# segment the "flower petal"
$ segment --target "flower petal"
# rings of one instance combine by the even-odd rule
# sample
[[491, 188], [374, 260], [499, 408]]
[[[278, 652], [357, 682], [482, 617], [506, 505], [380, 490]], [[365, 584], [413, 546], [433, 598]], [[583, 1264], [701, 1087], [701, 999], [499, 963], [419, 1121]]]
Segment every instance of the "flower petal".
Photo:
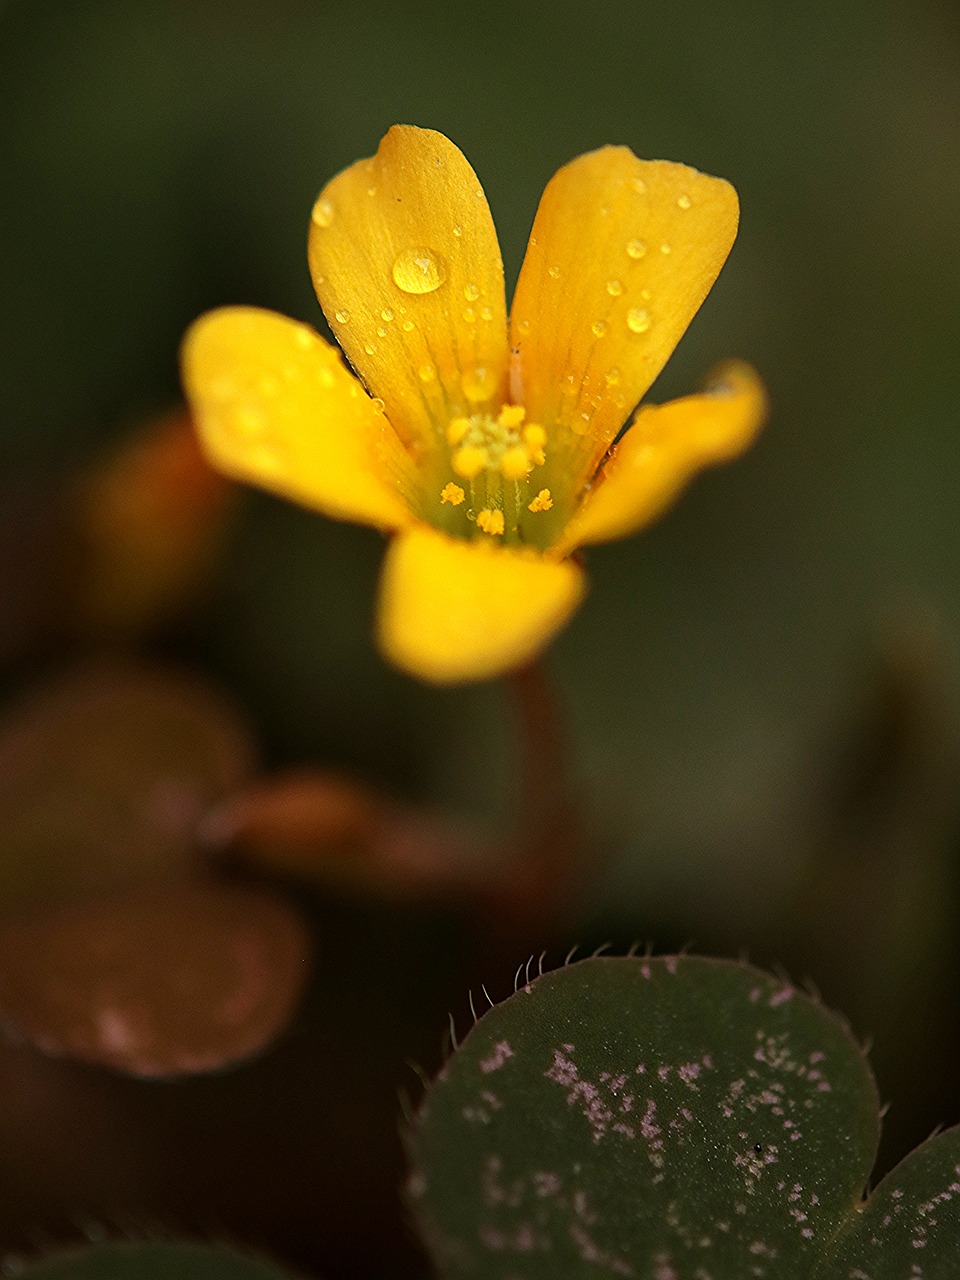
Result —
[[659, 516], [694, 474], [706, 466], [729, 460], [744, 450], [752, 441], [767, 415], [767, 394], [756, 372], [747, 364], [731, 360], [714, 371], [703, 393], [678, 399], [659, 406], [643, 406], [621, 442], [614, 447], [603, 466], [599, 478], [568, 525], [558, 549], [566, 552], [579, 545], [608, 541], [628, 535]]
[[543, 648], [579, 605], [585, 592], [584, 574], [575, 562], [548, 560], [533, 552], [503, 547], [487, 541], [454, 539], [420, 525], [391, 542], [383, 570], [378, 616], [380, 646], [389, 660], [411, 674], [442, 685], [489, 678], [524, 664]]
[[451, 419], [495, 399], [503, 386], [507, 349], [503, 269], [498, 242], [487, 202], [474, 172], [459, 150], [439, 132], [397, 125], [386, 134], [375, 157], [359, 161], [332, 180], [321, 193], [313, 212], [307, 253], [319, 303], [349, 359], [372, 392], [383, 399], [397, 431], [406, 443], [419, 442], [429, 449]]
[[410, 524], [414, 481], [412, 463], [385, 417], [343, 365], [338, 352], [310, 328], [270, 311], [233, 306], [203, 315], [188, 331], [182, 349], [183, 380], [203, 444], [212, 462], [228, 475], [255, 484], [331, 516], [393, 530]]
[[581, 439], [566, 439], [565, 447], [574, 453], [567, 463], [586, 479], [663, 366], [715, 280], [736, 236], [738, 198], [730, 184], [677, 163], [640, 160], [626, 147], [606, 147], [573, 160], [557, 172], [543, 193], [520, 276], [511, 315], [511, 346], [519, 352], [513, 375], [515, 400], [521, 396], [530, 419], [545, 424], [563, 423]]

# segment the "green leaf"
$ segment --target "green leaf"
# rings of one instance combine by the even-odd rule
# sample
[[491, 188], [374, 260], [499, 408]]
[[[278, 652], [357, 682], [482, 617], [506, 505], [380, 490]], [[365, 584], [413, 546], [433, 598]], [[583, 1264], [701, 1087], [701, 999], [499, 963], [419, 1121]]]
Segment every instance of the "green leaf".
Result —
[[[409, 1190], [430, 1249], [445, 1276], [564, 1280], [609, 1275], [659, 1280], [741, 1280], [745, 1278], [850, 1280], [858, 1265], [870, 1280], [911, 1277], [902, 1262], [879, 1272], [863, 1260], [895, 1190], [903, 1189], [904, 1223], [925, 1223], [929, 1245], [916, 1276], [947, 1277], [935, 1248], [947, 1241], [956, 1277], [957, 1233], [952, 1224], [935, 1233], [928, 1204], [953, 1190], [956, 1137], [944, 1134], [912, 1157], [880, 1188], [876, 1205], [861, 1213], [861, 1197], [880, 1134], [877, 1091], [865, 1059], [842, 1022], [792, 986], [742, 964], [691, 957], [590, 959], [537, 979], [481, 1018], [427, 1094], [411, 1142], [415, 1170]], [[943, 1222], [958, 1211], [954, 1199], [935, 1202]]]
[[255, 1257], [245, 1256], [224, 1248], [178, 1243], [147, 1243], [125, 1242], [108, 1244], [56, 1254], [28, 1266], [18, 1273], [20, 1280], [288, 1280], [288, 1274], [272, 1264]]
[[920, 1145], [876, 1187], [863, 1210], [848, 1223], [824, 1265], [815, 1272], [815, 1280], [955, 1280], [960, 1273], [960, 1128], [954, 1128]]

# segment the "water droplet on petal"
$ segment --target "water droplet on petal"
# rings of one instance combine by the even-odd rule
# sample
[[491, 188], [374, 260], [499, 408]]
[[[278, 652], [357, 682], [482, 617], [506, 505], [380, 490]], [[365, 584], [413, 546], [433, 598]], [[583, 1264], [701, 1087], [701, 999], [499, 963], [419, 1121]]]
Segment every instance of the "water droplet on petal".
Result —
[[373, 356], [376, 352], [376, 346], [370, 342], [364, 343], [364, 347], [365, 353], [369, 356]]
[[530, 332], [531, 324], [529, 319], [522, 319], [517, 326], [518, 331], [521, 335], [525, 335]]
[[609, 370], [605, 376], [605, 381], [608, 387], [613, 387], [618, 385], [620, 381], [620, 372], [618, 368], [614, 367]]
[[592, 332], [598, 338], [603, 336], [606, 332], [608, 327], [606, 321], [599, 319], [592, 324]]
[[313, 224], [321, 228], [326, 228], [330, 226], [334, 220], [335, 212], [334, 206], [330, 200], [324, 197], [320, 197], [316, 202], [311, 213], [311, 219]]
[[385, 403], [379, 396], [372, 399], [371, 403], [374, 410], [377, 414], [383, 414], [385, 407]]
[[424, 383], [429, 383], [435, 378], [435, 368], [430, 364], [424, 364], [419, 367], [418, 373], [419, 379]]
[[645, 194], [647, 190], [646, 183], [640, 178], [638, 177], [633, 179], [632, 184], [634, 190], [639, 194]]
[[383, 321], [388, 323], [393, 321], [394, 317], [394, 312], [391, 308], [387, 307], [381, 311], [381, 317]]
[[559, 266], [555, 265], [548, 268], [548, 275], [553, 279], [558, 279], [561, 273]]
[[411, 332], [415, 329], [415, 325], [413, 321], [408, 319], [404, 321], [402, 327], [404, 332]]
[[416, 247], [402, 251], [397, 257], [392, 268], [393, 280], [400, 289], [409, 294], [420, 295], [434, 292], [444, 283], [447, 273], [445, 261], [437, 251], [422, 247]]
[[621, 296], [623, 290], [622, 282], [618, 279], [613, 279], [607, 282], [606, 289], [608, 294], [613, 297]]
[[631, 239], [626, 246], [626, 252], [631, 259], [638, 260], [645, 256], [647, 250], [647, 246], [642, 240], [636, 239]]
[[335, 320], [340, 324], [345, 324], [349, 322], [350, 315], [349, 311], [345, 309], [340, 309], [335, 312]]
[[303, 349], [309, 348], [312, 344], [313, 339], [310, 330], [304, 326], [299, 326], [294, 332], [294, 339], [297, 345]]
[[376, 330], [378, 337], [383, 338], [387, 336], [387, 332], [386, 328], [382, 326], [378, 326], [377, 330]]
[[465, 372], [462, 377], [462, 387], [467, 399], [474, 403], [480, 403], [491, 397], [494, 387], [494, 381], [490, 370], [482, 366], [475, 366], [474, 368]]
[[466, 323], [471, 324], [475, 322], [476, 316], [473, 308], [468, 307], [463, 310], [463, 318]]
[[681, 194], [677, 199], [677, 204], [680, 209], [687, 210], [691, 208], [692, 202], [689, 196], [685, 194]]
[[493, 317], [493, 310], [489, 306], [485, 306], [480, 309], [480, 316], [483, 321], [490, 321]]
[[652, 322], [650, 315], [645, 309], [633, 308], [627, 313], [627, 326], [633, 333], [640, 334], [647, 332], [650, 329]]
[[672, 251], [672, 246], [667, 242], [663, 242], [660, 246], [660, 250], [661, 254], [665, 255], [669, 255]]
[[477, 300], [480, 294], [480, 289], [476, 284], [470, 283], [464, 289], [464, 296], [467, 301], [470, 302]]

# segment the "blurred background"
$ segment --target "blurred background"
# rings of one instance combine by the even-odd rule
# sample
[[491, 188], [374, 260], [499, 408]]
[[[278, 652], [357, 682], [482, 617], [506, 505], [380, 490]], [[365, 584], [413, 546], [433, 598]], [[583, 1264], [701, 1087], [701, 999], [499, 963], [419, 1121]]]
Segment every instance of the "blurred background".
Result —
[[[743, 461], [703, 476], [659, 524], [631, 541], [589, 551], [590, 599], [549, 655], [566, 713], [596, 877], [564, 945], [648, 940], [782, 964], [846, 1012], [859, 1038], [870, 1038], [888, 1117], [887, 1164], [938, 1125], [960, 1121], [958, 1056], [960, 520], [960, 281], [960, 23], [943, 0], [690, 3], [555, 0], [549, 4], [283, 0], [9, 0], [0, 7], [0, 430], [6, 606], [3, 694], [12, 701], [44, 680], [62, 655], [16, 637], [22, 559], [37, 510], [156, 413], [178, 406], [178, 341], [196, 314], [224, 302], [266, 305], [325, 329], [306, 271], [306, 225], [318, 189], [400, 121], [442, 130], [465, 152], [488, 192], [512, 289], [542, 186], [566, 159], [609, 141], [729, 178], [741, 195], [741, 233], [726, 269], [650, 396], [654, 401], [692, 390], [716, 360], [740, 355], [762, 371], [774, 405], [764, 436]], [[309, 902], [319, 959], [304, 1013], [282, 1045], [254, 1066], [191, 1084], [146, 1085], [20, 1055], [4, 1067], [25, 1107], [5, 1145], [3, 1243], [19, 1247], [63, 1231], [71, 1210], [240, 1235], [334, 1276], [417, 1269], [393, 1195], [400, 1176], [397, 1090], [416, 1084], [403, 1059], [436, 1069], [446, 1008], [465, 1016], [468, 978], [503, 996], [513, 980], [503, 957], [464, 942], [454, 913], [314, 890]], [[245, 708], [270, 769], [307, 762], [348, 771], [408, 803], [430, 804], [497, 832], [511, 806], [516, 759], [509, 705], [499, 685], [434, 691], [385, 668], [371, 641], [380, 536], [245, 492], [192, 607], [150, 638], [149, 653], [206, 674]], [[83, 1159], [66, 1156], [57, 1137], [98, 1153], [99, 1191]], [[186, 1171], [182, 1152], [208, 1140], [219, 1156]], [[229, 1179], [252, 1151], [261, 1171], [241, 1190]]]

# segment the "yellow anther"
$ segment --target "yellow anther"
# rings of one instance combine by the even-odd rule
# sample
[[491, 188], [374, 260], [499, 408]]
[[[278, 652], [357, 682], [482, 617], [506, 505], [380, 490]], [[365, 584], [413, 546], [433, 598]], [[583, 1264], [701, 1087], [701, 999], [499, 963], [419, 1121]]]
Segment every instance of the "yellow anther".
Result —
[[484, 532], [491, 535], [502, 535], [504, 531], [504, 516], [502, 511], [498, 510], [483, 509], [477, 515], [476, 522], [478, 527]]
[[528, 505], [528, 510], [533, 513], [538, 513], [547, 511], [551, 509], [553, 505], [553, 501], [549, 488], [540, 489], [540, 491]]
[[469, 430], [471, 425], [469, 419], [465, 417], [459, 417], [451, 421], [447, 428], [446, 434], [448, 443], [452, 446], [459, 444], [463, 439]]
[[470, 445], [464, 445], [453, 454], [452, 461], [453, 470], [460, 476], [467, 479], [473, 479], [488, 465], [489, 457], [486, 448]]
[[455, 507], [463, 503], [465, 499], [465, 492], [463, 488], [452, 482], [448, 482], [440, 493], [441, 504], [447, 503]]
[[497, 419], [497, 424], [501, 427], [507, 429], [514, 429], [520, 426], [526, 416], [526, 412], [523, 406], [508, 405], [504, 405], [501, 409]]
[[532, 460], [537, 465], [543, 465], [545, 461], [545, 454], [544, 447], [547, 437], [546, 431], [540, 424], [530, 424], [522, 431], [522, 437]]
[[515, 445], [506, 450], [500, 461], [500, 471], [507, 480], [520, 480], [528, 474], [532, 465], [530, 456], [525, 448], [521, 445]]

